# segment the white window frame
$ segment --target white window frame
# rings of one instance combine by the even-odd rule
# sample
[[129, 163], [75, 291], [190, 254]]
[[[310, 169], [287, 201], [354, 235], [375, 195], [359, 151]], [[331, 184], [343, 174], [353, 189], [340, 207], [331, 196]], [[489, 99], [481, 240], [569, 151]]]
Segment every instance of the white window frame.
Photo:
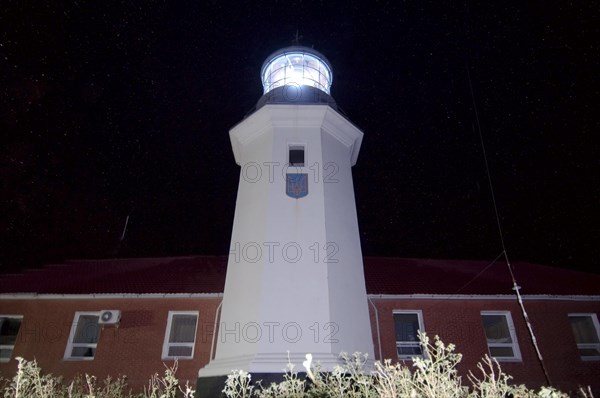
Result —
[[[64, 360], [75, 361], [89, 361], [93, 360], [96, 356], [90, 357], [85, 357], [73, 356], [71, 355], [73, 348], [78, 347], [84, 347], [93, 348], [97, 350], [98, 343], [74, 343], [73, 340], [74, 340], [80, 316], [91, 315], [100, 317], [100, 311], [76, 311], [75, 314], [72, 325], [64, 356]], [[98, 335], [98, 342], [100, 338], [101, 328], [99, 323], [98, 328], [99, 328]]]
[[[10, 349], [10, 355], [6, 358], [0, 358], [0, 363], [5, 363], [9, 362], [12, 357], [12, 353], [13, 353], [16, 342], [12, 345], [0, 345], [0, 349], [2, 349], [6, 350]], [[20, 333], [20, 328], [22, 325], [23, 315], [10, 315], [2, 314], [0, 317], [1, 318], [19, 319], [21, 322], [20, 321], [19, 331]], [[17, 334], [17, 339], [18, 337], [18, 332]]]
[[[485, 332], [485, 326], [484, 329], [484, 335], [488, 348], [488, 352], [489, 356], [493, 358], [499, 362], [518, 362], [522, 361], [521, 353], [519, 347], [518, 341], [516, 336], [516, 332], [512, 318], [512, 315], [510, 311], [481, 311], [481, 321], [483, 325], [483, 316], [489, 315], [496, 316], [504, 316], [506, 320], [510, 336], [512, 343], [490, 343]], [[492, 355], [490, 351], [490, 347], [511, 347], [513, 352], [513, 357], [497, 357]]]
[[[600, 324], [598, 320], [597, 314], [593, 313], [569, 313], [568, 315], [569, 319], [570, 317], [580, 316], [578, 317], [586, 316], [590, 317], [595, 328], [596, 333], [600, 341]], [[600, 343], [587, 343], [577, 344], [576, 342], [577, 349], [588, 348], [594, 348], [600, 351]], [[581, 356], [580, 354], [580, 358], [585, 361], [596, 361], [600, 360], [600, 356]], [[569, 320], [569, 327], [571, 325]]]
[[[197, 340], [197, 332], [199, 321], [199, 311], [169, 311], [166, 329], [164, 339], [162, 353], [162, 359], [164, 360], [175, 359], [179, 360], [186, 359], [193, 359], [194, 355], [195, 347]], [[173, 317], [176, 315], [192, 315], [196, 316], [196, 327], [194, 333], [194, 341], [191, 343], [173, 343], [169, 342], [169, 340]], [[191, 347], [191, 356], [169, 356], [168, 353], [170, 347], [178, 347], [176, 346]]]
[[[400, 342], [396, 340], [396, 352], [398, 360], [409, 360], [415, 357], [419, 357], [423, 358], [426, 356], [425, 349], [421, 346], [421, 342], [418, 340], [415, 342]], [[421, 310], [393, 310], [393, 314], [406, 314], [417, 315], [419, 327], [418, 331], [424, 333], [425, 331], [422, 312]], [[398, 347], [414, 347], [415, 345], [421, 347], [422, 354], [418, 356], [412, 355], [402, 355], [398, 354]], [[394, 336], [396, 336], [395, 321], [394, 322]]]

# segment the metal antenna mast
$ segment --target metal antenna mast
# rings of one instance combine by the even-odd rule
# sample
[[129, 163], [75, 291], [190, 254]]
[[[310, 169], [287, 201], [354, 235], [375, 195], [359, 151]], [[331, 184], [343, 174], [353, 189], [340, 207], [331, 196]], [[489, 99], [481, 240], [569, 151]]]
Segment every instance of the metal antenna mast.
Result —
[[[540, 350], [529, 318], [524, 305], [520, 291], [521, 287], [518, 285], [509, 260], [505, 244], [497, 205], [486, 152], [479, 118], [468, 63], [466, 63], [467, 74], [472, 101], [477, 124], [477, 128], [483, 153], [490, 191], [491, 193], [494, 210], [503, 254], [513, 283], [513, 290], [514, 290], [530, 335], [531, 340], [536, 352], [537, 357], [545, 376], [547, 383], [551, 386], [552, 384]], [[474, 125], [472, 130], [476, 131]]]

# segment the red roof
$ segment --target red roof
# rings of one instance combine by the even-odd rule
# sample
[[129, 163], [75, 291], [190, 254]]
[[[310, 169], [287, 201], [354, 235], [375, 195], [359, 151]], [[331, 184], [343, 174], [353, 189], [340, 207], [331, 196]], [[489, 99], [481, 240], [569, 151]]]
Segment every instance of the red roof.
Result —
[[223, 292], [227, 258], [223, 256], [194, 256], [190, 257], [112, 259], [100, 260], [70, 261], [64, 264], [48, 266], [16, 275], [7, 275], [0, 277], [0, 293], [31, 292], [41, 294], [62, 294], [153, 293], [216, 293]]
[[[512, 280], [507, 264], [501, 260], [495, 262], [456, 260], [384, 258], [365, 258], [365, 272], [368, 294], [406, 294], [481, 295], [514, 294]], [[516, 281], [521, 288], [520, 292], [524, 295], [600, 295], [600, 275], [593, 274], [523, 262], [517, 262], [511, 264]]]
[[[190, 256], [167, 258], [143, 258], [70, 261], [64, 264], [52, 265], [18, 274], [0, 275], [0, 293], [75, 294], [222, 293], [224, 287], [227, 260], [227, 256]], [[413, 259], [366, 257], [364, 261], [367, 290], [368, 294], [403, 294], [480, 295], [513, 294], [511, 278], [506, 264], [502, 260], [494, 263], [479, 261]], [[524, 295], [600, 295], [600, 275], [592, 274], [528, 263], [512, 263], [514, 273]]]

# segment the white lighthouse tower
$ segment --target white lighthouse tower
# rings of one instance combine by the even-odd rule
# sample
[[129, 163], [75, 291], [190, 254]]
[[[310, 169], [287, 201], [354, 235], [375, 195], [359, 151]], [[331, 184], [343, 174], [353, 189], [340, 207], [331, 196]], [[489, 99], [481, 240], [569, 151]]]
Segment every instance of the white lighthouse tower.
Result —
[[295, 46], [279, 50], [267, 58], [261, 70], [264, 93], [253, 112], [229, 131], [236, 162], [241, 168], [225, 287], [214, 359], [199, 372], [198, 388], [200, 396], [209, 396], [209, 386], [226, 375], [236, 368], [260, 375], [258, 379], [283, 373], [289, 361], [297, 365], [296, 370], [303, 371], [300, 365], [309, 352], [326, 372], [339, 363], [339, 352], [363, 352], [373, 359], [373, 347], [351, 170], [357, 159], [363, 133], [338, 111], [335, 102], [329, 94], [333, 76], [330, 64], [323, 55], [310, 48]]

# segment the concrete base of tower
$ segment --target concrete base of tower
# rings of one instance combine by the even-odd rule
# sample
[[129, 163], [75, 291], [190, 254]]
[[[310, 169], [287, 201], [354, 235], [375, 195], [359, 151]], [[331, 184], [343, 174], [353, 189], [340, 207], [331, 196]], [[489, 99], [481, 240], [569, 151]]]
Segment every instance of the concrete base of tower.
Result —
[[[224, 397], [226, 396], [222, 393], [228, 376], [213, 376], [211, 377], [199, 377], [197, 380], [195, 398], [207, 398]], [[278, 383], [284, 380], [285, 373], [252, 373], [251, 385], [256, 386], [258, 381], [261, 381], [261, 385], [265, 387], [269, 386], [272, 383]], [[305, 372], [298, 372], [297, 378], [301, 380], [307, 380], [307, 385], [310, 381], [307, 377]]]
[[[306, 370], [302, 364], [306, 359], [305, 354], [294, 353], [268, 354], [261, 354], [215, 359], [199, 371], [196, 389], [196, 398], [213, 397], [220, 397], [228, 376], [235, 370], [244, 370], [252, 375], [252, 383], [262, 379], [262, 386], [267, 386], [274, 382], [282, 381], [286, 371], [290, 371], [290, 365], [294, 366], [293, 371], [298, 373], [299, 378], [304, 379]], [[341, 364], [339, 356], [331, 353], [312, 354], [312, 362], [313, 366], [318, 363], [321, 370], [326, 372]]]
[[[305, 371], [303, 363], [306, 359], [306, 354], [283, 352], [285, 353], [260, 353], [260, 354], [213, 359], [210, 363], [203, 368], [199, 370], [198, 377], [227, 376], [234, 370], [243, 370], [250, 373], [285, 373], [292, 364], [296, 372]], [[311, 353], [313, 366], [318, 363], [322, 371], [331, 371], [334, 367], [342, 364], [339, 355], [330, 353]]]

